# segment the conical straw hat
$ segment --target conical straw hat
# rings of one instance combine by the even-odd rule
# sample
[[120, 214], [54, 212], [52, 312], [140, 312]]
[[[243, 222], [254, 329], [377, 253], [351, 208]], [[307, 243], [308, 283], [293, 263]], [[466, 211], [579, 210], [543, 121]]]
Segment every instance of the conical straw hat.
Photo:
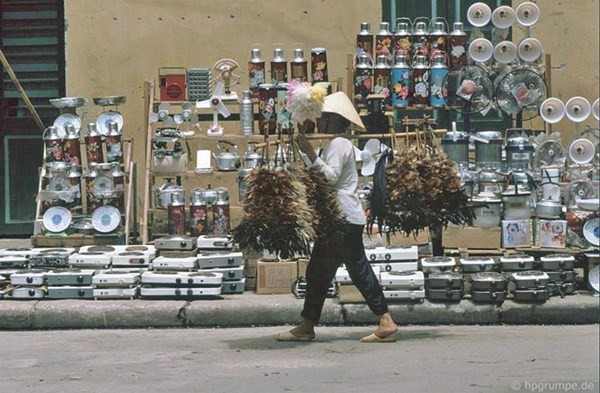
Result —
[[329, 95], [324, 98], [324, 102], [322, 112], [336, 113], [347, 119], [354, 125], [362, 130], [366, 129], [359, 115], [354, 106], [346, 94], [340, 91]]

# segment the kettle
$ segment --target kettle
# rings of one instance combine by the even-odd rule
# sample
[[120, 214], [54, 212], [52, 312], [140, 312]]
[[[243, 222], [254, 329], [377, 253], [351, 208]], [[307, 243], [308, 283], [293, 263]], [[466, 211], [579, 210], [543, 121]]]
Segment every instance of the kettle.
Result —
[[252, 169], [258, 167], [262, 162], [262, 154], [259, 153], [254, 146], [257, 142], [249, 142], [247, 145], [247, 149], [244, 155], [243, 160], [243, 169]]
[[[215, 155], [213, 152], [213, 156], [215, 159], [217, 164], [217, 168], [222, 171], [233, 171], [237, 169], [240, 165], [240, 158], [237, 152], [237, 146], [230, 142], [221, 140], [217, 142], [217, 147], [218, 153]], [[227, 144], [232, 147], [226, 149], [222, 148], [221, 144]]]

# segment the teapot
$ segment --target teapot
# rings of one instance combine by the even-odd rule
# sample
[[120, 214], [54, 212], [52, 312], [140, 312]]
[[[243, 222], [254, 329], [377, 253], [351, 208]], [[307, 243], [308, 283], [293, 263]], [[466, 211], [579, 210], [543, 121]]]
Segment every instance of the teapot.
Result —
[[[218, 153], [215, 155], [213, 152], [213, 156], [215, 159], [217, 164], [217, 168], [222, 171], [233, 171], [237, 169], [240, 165], [240, 158], [237, 152], [237, 146], [230, 142], [221, 140], [217, 142], [217, 147]], [[227, 144], [231, 146], [230, 148], [222, 148], [221, 144]]]
[[243, 169], [252, 169], [258, 167], [262, 162], [262, 154], [259, 153], [254, 146], [257, 142], [249, 142], [247, 145], [247, 149], [244, 155], [243, 160]]

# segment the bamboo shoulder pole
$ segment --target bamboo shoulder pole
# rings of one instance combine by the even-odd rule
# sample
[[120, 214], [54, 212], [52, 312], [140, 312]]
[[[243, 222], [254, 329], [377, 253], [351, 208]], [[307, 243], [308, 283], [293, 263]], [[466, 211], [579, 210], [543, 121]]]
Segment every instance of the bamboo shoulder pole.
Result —
[[7, 72], [12, 81], [15, 85], [18, 91], [26, 105], [28, 109], [31, 113], [36, 123], [42, 132], [44, 132], [46, 128], [43, 123], [40, 117], [20, 83], [17, 77], [5, 56], [2, 50], [0, 48], [0, 61]]

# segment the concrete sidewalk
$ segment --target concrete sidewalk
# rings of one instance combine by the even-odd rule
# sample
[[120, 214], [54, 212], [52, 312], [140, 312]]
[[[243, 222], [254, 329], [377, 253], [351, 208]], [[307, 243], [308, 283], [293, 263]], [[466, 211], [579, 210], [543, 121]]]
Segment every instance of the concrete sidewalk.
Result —
[[[303, 300], [290, 295], [258, 295], [252, 292], [235, 295], [228, 295], [216, 300], [146, 300], [142, 299], [122, 300], [0, 300], [0, 330], [135, 328], [229, 327], [295, 324], [299, 322]], [[581, 290], [577, 294], [564, 297], [553, 297], [543, 304], [519, 303], [508, 300], [500, 305], [480, 305], [464, 299], [459, 303], [434, 303], [426, 300], [420, 303], [390, 303], [390, 312], [400, 325], [476, 325], [505, 324], [516, 325], [539, 324], [596, 324], [600, 322], [599, 298]], [[365, 304], [340, 304], [337, 298], [327, 299], [320, 323], [328, 325], [354, 325], [375, 324], [377, 320]]]

